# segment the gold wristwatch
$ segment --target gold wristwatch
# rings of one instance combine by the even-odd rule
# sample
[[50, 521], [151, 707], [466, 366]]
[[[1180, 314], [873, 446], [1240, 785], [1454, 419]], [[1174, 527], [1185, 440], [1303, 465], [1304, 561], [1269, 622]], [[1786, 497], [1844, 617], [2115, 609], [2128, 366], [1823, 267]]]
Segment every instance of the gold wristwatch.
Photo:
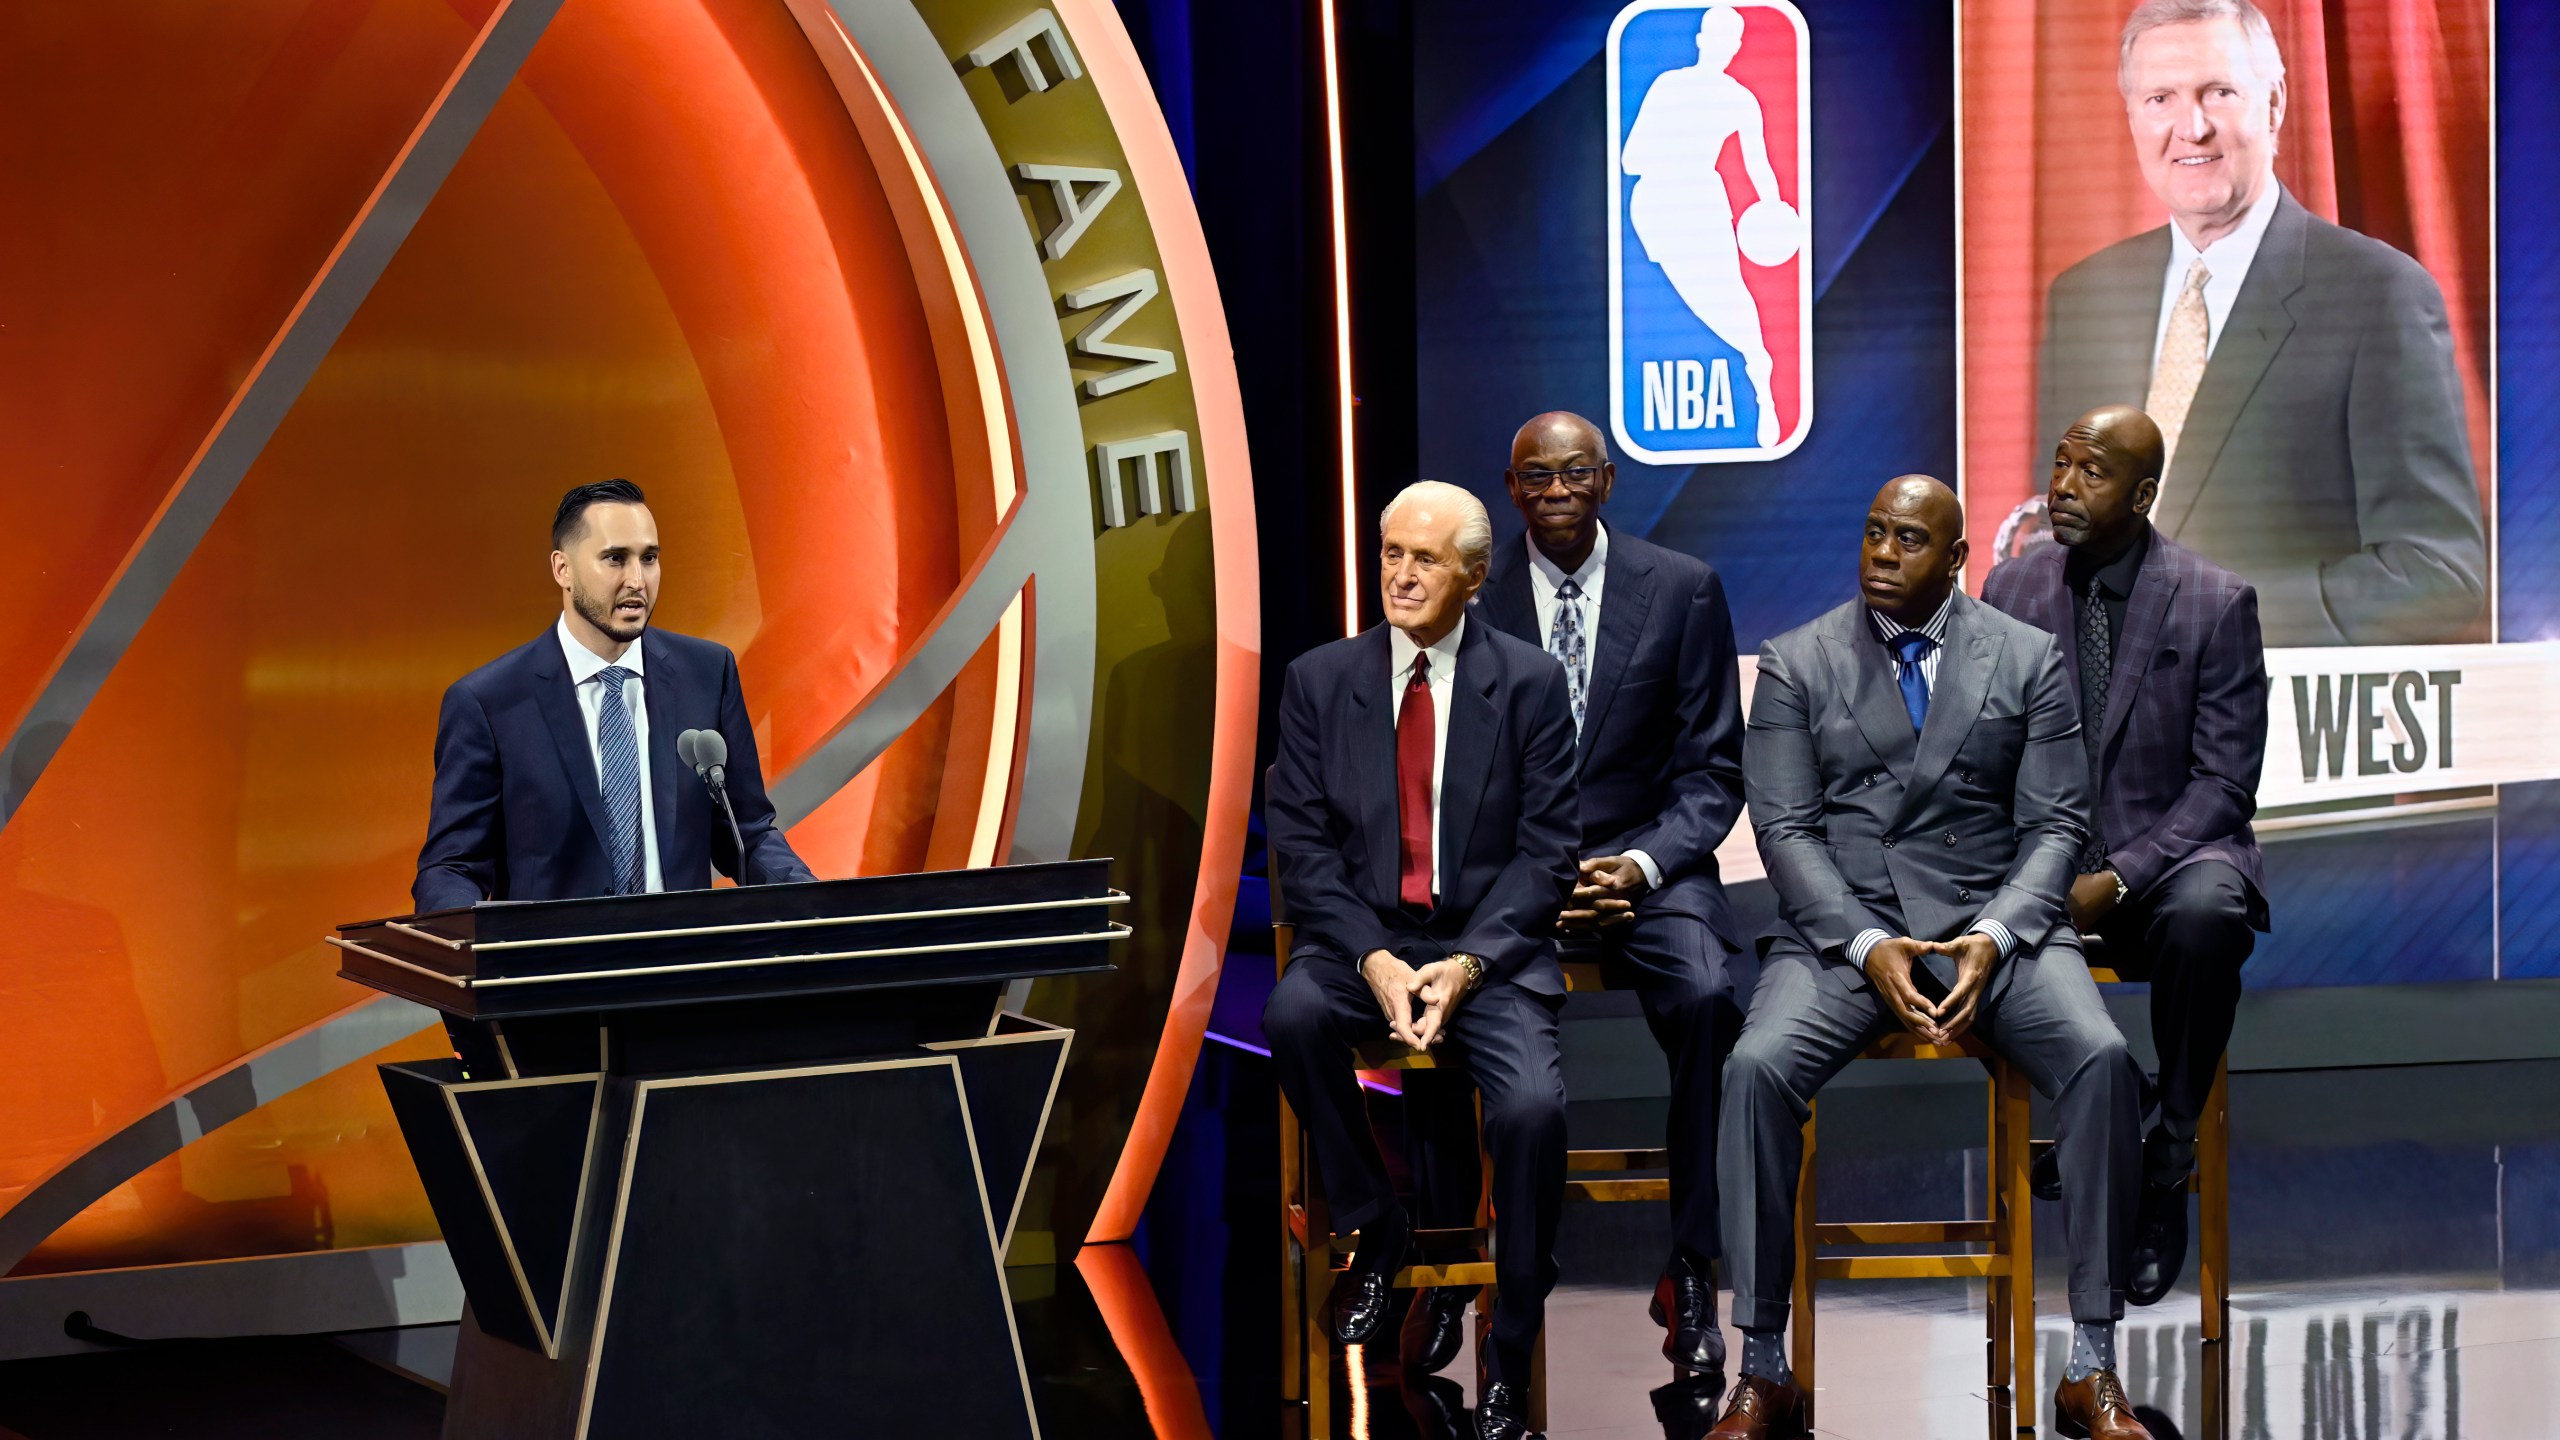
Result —
[[1471, 954], [1461, 952], [1454, 953], [1449, 957], [1462, 965], [1468, 975], [1470, 991], [1481, 986], [1484, 975], [1484, 966], [1479, 958]]

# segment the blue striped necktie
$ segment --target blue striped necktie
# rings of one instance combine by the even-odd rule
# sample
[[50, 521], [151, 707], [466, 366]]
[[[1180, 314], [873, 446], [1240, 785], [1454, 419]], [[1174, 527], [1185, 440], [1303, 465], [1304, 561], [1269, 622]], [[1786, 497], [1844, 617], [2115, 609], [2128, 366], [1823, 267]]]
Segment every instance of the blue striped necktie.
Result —
[[641, 764], [636, 733], [625, 696], [625, 683], [637, 676], [621, 666], [609, 666], [596, 674], [602, 693], [597, 733], [601, 792], [607, 819], [606, 843], [616, 894], [636, 894], [646, 891], [645, 861], [641, 825]]
[[1921, 662], [1935, 643], [1924, 632], [1907, 630], [1890, 642], [1899, 663], [1898, 683], [1913, 729], [1917, 732], [1924, 728], [1929, 701], [1929, 684]]

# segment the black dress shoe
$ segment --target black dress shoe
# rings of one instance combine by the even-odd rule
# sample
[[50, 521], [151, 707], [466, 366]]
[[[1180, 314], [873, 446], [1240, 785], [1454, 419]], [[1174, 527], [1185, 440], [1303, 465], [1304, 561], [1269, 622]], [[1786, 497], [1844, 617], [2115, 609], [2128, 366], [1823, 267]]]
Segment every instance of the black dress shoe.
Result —
[[1525, 1400], [1504, 1382], [1488, 1381], [1483, 1384], [1475, 1418], [1475, 1440], [1524, 1440], [1530, 1433], [1527, 1422]]
[[1408, 1314], [1400, 1338], [1400, 1359], [1410, 1373], [1429, 1374], [1445, 1369], [1458, 1356], [1464, 1336], [1465, 1321], [1471, 1290], [1463, 1287], [1437, 1287], [1419, 1292]]
[[1703, 1440], [1719, 1417], [1718, 1403], [1723, 1396], [1724, 1378], [1719, 1371], [1684, 1376], [1649, 1392], [1656, 1419], [1661, 1424], [1665, 1440]]
[[1675, 1256], [1656, 1288], [1650, 1312], [1653, 1321], [1668, 1331], [1660, 1353], [1676, 1367], [1690, 1373], [1723, 1372], [1726, 1356], [1726, 1342], [1717, 1320], [1713, 1282], [1684, 1256]]
[[2030, 1190], [2035, 1198], [2051, 1202], [2059, 1202], [2062, 1197], [2062, 1184], [2058, 1160], [2058, 1147], [2050, 1141], [2037, 1146], [2031, 1165]]
[[2142, 1188], [2134, 1239], [2128, 1259], [2126, 1298], [2133, 1306], [2151, 1306], [2167, 1295], [2181, 1275], [2188, 1245], [2187, 1192], [2184, 1181], [2161, 1185], [2147, 1180]]
[[1417, 1376], [1409, 1374], [1397, 1391], [1419, 1440], [1468, 1440], [1469, 1423], [1464, 1391], [1457, 1381], [1441, 1376]]
[[1375, 1338], [1396, 1305], [1393, 1281], [1409, 1250], [1409, 1229], [1400, 1214], [1373, 1224], [1364, 1230], [1350, 1267], [1335, 1281], [1331, 1311], [1331, 1327], [1334, 1338], [1344, 1345], [1365, 1345]]

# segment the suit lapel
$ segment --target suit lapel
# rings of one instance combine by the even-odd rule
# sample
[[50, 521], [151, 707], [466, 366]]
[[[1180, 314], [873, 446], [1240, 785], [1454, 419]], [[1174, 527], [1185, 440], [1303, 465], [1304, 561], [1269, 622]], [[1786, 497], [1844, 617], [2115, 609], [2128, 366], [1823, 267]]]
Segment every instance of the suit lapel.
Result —
[[643, 682], [644, 707], [649, 721], [648, 763], [650, 768], [652, 805], [662, 878], [670, 888], [688, 888], [674, 885], [672, 847], [677, 832], [675, 818], [682, 768], [675, 752], [676, 731], [672, 717], [672, 694], [681, 684], [673, 658], [652, 632], [644, 632], [641, 643], [647, 664]]
[[547, 632], [544, 642], [535, 646], [536, 699], [556, 746], [565, 776], [600, 843], [608, 832], [593, 749], [556, 632]]
[[1608, 559], [1602, 586], [1598, 632], [1586, 681], [1585, 719], [1580, 734], [1580, 761], [1586, 765], [1593, 750], [1592, 742], [1599, 732], [1648, 616], [1655, 592], [1650, 564], [1624, 549], [1622, 544]]
[[2213, 477], [2214, 466], [2236, 420], [2293, 328], [2289, 299], [2302, 285], [2308, 228], [2303, 209], [2287, 194], [2280, 199], [2199, 384], [2164, 482], [2164, 531], [2177, 536]]
[[1474, 828], [1500, 723], [1494, 697], [1499, 684], [1490, 636], [1472, 628], [1461, 642], [1459, 659], [1451, 690], [1451, 708], [1440, 780], [1440, 891], [1444, 898], [1449, 892]]
[[1359, 823], [1368, 860], [1372, 903], [1390, 907], [1398, 902], [1400, 860], [1396, 763], [1396, 728], [1398, 691], [1389, 674], [1392, 656], [1387, 627], [1383, 623], [1366, 634], [1355, 652], [1355, 673], [1350, 687], [1354, 724], [1349, 749], [1359, 807]]
[[[2088, 373], [2103, 381], [2092, 392], [2138, 402], [2147, 395], [2163, 301], [2163, 278], [2173, 250], [2169, 227], [2161, 226], [2125, 249], [2118, 283], [2109, 287], [2103, 307], [2104, 318], [2092, 329], [2096, 332], [2073, 343], [2087, 346]], [[2057, 417], [2056, 425], [2069, 424], [2070, 416]], [[2050, 461], [2051, 450], [2042, 451], [2040, 460]]]
[[1473, 613], [1491, 623], [1494, 627], [1543, 649], [1546, 639], [1538, 633], [1525, 538], [1497, 553], [1485, 586], [1472, 609]]
[[2081, 693], [2075, 601], [2065, 571], [2068, 551], [2058, 543], [2047, 546], [2018, 562], [2033, 567], [2028, 581], [2021, 586], [2027, 613], [2018, 617], [2052, 634], [2058, 639], [2075, 697]]
[[2128, 601], [2124, 629], [2115, 649], [2116, 660], [2099, 737], [2102, 756], [2126, 722], [2130, 709], [2146, 679], [2170, 605], [2179, 586], [2179, 578], [2167, 555], [2165, 538], [2154, 534]]
[[1901, 819], [1907, 818], [1921, 797], [1933, 791], [1978, 717], [1987, 696], [1988, 681], [2003, 643], [1995, 633], [1978, 623], [1971, 598], [1959, 594], [1950, 610], [1943, 651], [1931, 689], [1925, 724], [1918, 737], [1916, 756], [1905, 782]]
[[1892, 661], [1874, 632], [1863, 601], [1845, 609], [1846, 625], [1826, 636], [1835, 672], [1835, 681], [1848, 695], [1851, 714], [1878, 760], [1897, 776], [1908, 772], [1915, 752], [1915, 737], [1900, 692]]

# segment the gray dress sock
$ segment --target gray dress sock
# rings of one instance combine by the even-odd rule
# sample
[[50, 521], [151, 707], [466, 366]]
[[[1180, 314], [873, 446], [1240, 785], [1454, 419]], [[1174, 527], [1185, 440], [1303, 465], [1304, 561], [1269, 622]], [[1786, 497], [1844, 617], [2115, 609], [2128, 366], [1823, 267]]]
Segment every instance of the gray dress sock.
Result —
[[2065, 1382], [2077, 1382], [2097, 1370], [2115, 1370], [2115, 1326], [2111, 1323], [2075, 1322], [2073, 1339], [2064, 1374]]
[[1793, 1375], [1784, 1350], [1784, 1333], [1778, 1329], [1747, 1329], [1743, 1330], [1744, 1344], [1740, 1369], [1742, 1374], [1756, 1376], [1781, 1384], [1793, 1385]]

